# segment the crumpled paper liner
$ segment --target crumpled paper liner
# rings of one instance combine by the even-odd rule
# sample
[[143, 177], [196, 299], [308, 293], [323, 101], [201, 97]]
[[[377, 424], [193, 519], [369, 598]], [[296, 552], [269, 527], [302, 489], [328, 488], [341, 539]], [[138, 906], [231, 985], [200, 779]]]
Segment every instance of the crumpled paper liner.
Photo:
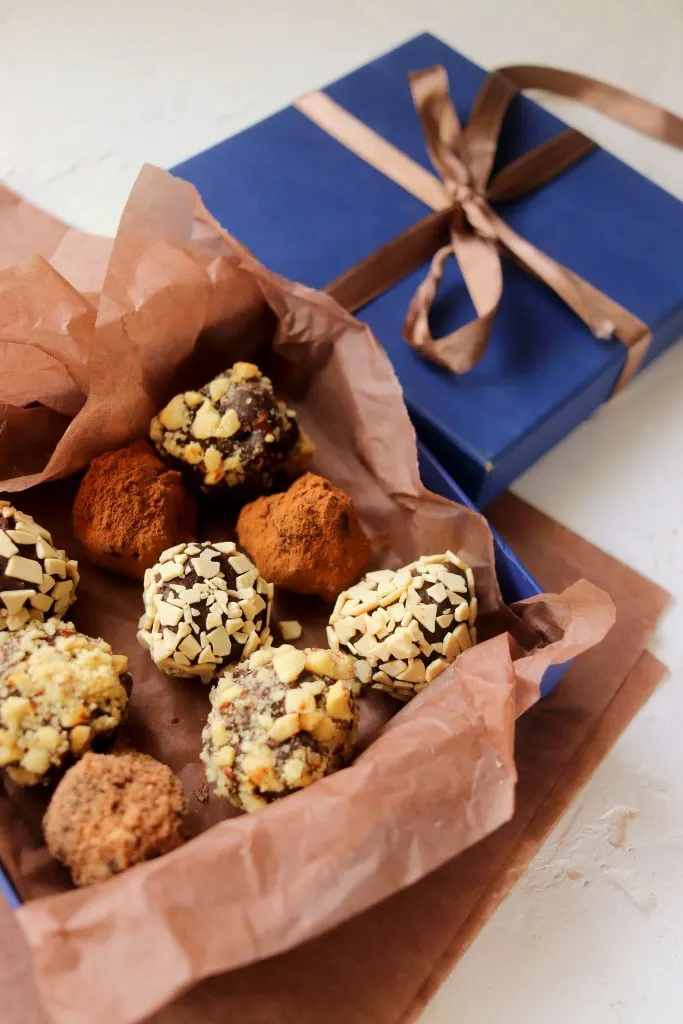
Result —
[[[151, 1018], [149, 1024], [187, 1024], [237, 1019], [241, 1024], [360, 1024], [407, 1024], [416, 1020], [438, 986], [522, 873], [540, 845], [663, 676], [664, 667], [643, 649], [668, 598], [659, 587], [517, 499], [507, 494], [492, 509], [493, 520], [545, 584], [559, 590], [580, 571], [611, 592], [617, 607], [617, 622], [606, 641], [575, 662], [555, 694], [529, 711], [518, 723], [515, 752], [519, 775], [514, 818], [494, 834], [416, 884], [317, 939], [281, 956], [205, 981]], [[0, 900], [0, 989], [3, 995], [3, 1024], [48, 1024], [33, 983], [30, 955], [21, 931], [8, 907]]]
[[[415, 440], [391, 366], [370, 333], [326, 297], [268, 273], [208, 215], [191, 186], [148, 166], [137, 180], [112, 247], [94, 245], [106, 266], [88, 278], [81, 261], [92, 257], [93, 240], [68, 233], [57, 240], [61, 273], [55, 271], [48, 252], [0, 272], [0, 399], [8, 405], [0, 450], [1, 487], [10, 492], [57, 480], [82, 468], [94, 454], [145, 433], [151, 415], [177, 387], [200, 383], [236, 358], [253, 357], [267, 367], [317, 443], [316, 468], [350, 492], [384, 564], [398, 565], [428, 551], [456, 550], [473, 568], [477, 579], [482, 643], [461, 656], [434, 684], [392, 718], [396, 706], [374, 695], [364, 701], [364, 750], [350, 768], [253, 816], [234, 817], [224, 802], [196, 798], [202, 776], [197, 758], [208, 699], [205, 687], [163, 678], [135, 643], [135, 624], [141, 609], [139, 587], [84, 564], [75, 624], [129, 655], [135, 685], [127, 733], [129, 741], [165, 761], [180, 774], [191, 800], [190, 828], [195, 837], [181, 849], [88, 890], [62, 892], [66, 876], [41, 847], [39, 823], [46, 796], [9, 787], [0, 801], [0, 853], [27, 903], [17, 914], [33, 952], [37, 984], [54, 1020], [67, 1024], [103, 1019], [112, 1024], [137, 1021], [201, 979], [294, 948], [416, 881], [505, 822], [514, 811], [514, 717], [536, 700], [545, 668], [571, 659], [600, 640], [614, 623], [614, 608], [605, 593], [586, 581], [508, 609], [503, 605], [495, 576], [490, 532], [482, 516], [425, 492], [418, 477]], [[52, 530], [57, 541], [79, 556], [68, 526], [73, 482], [31, 489], [18, 502]], [[321, 642], [327, 610], [319, 601], [285, 602], [304, 623], [304, 643]], [[208, 513], [202, 529], [216, 539], [230, 533], [223, 515]]]

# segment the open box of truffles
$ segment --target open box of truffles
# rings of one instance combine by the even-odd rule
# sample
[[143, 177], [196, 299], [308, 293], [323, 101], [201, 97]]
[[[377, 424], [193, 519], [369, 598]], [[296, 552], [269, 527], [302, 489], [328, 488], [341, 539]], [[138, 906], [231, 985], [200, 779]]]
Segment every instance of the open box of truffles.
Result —
[[[37, 985], [55, 1020], [76, 1024], [86, 1007], [112, 1024], [139, 1020], [199, 979], [292, 948], [416, 880], [508, 820], [514, 806], [514, 722], [563, 664], [602, 639], [614, 616], [608, 596], [583, 580], [558, 595], [541, 595], [478, 512], [451, 499], [457, 492], [423, 452], [436, 495], [421, 483], [416, 442], [392, 369], [370, 332], [326, 297], [270, 274], [208, 215], [191, 186], [147, 167], [135, 185], [115, 240], [103, 252], [98, 288], [82, 283], [87, 239], [71, 231], [66, 258], [11, 272], [23, 289], [21, 316], [5, 326], [24, 347], [23, 369], [10, 386], [23, 401], [7, 419], [0, 461], [0, 738], [0, 858], [22, 903], [17, 915], [33, 952]], [[496, 556], [507, 588], [506, 604], [496, 574]]]

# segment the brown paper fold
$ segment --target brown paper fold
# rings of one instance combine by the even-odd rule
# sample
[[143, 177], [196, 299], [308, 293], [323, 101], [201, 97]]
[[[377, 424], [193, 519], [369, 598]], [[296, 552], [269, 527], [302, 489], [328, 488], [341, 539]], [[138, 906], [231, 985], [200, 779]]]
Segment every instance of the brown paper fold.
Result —
[[[0, 368], [0, 400], [10, 403], [2, 467], [7, 492], [71, 475], [97, 453], [145, 433], [151, 415], [178, 385], [190, 386], [245, 355], [261, 361], [298, 412], [317, 445], [316, 468], [350, 492], [383, 564], [398, 565], [425, 552], [454, 549], [474, 568], [480, 602], [480, 642], [400, 712], [375, 695], [363, 701], [364, 750], [350, 768], [254, 816], [234, 817], [224, 802], [198, 800], [200, 732], [207, 712], [207, 688], [162, 677], [134, 641], [141, 606], [138, 587], [83, 563], [79, 600], [72, 615], [77, 626], [128, 654], [135, 684], [126, 739], [168, 763], [182, 777], [190, 802], [191, 841], [179, 850], [88, 890], [66, 891], [65, 876], [42, 847], [39, 824], [46, 797], [8, 787], [0, 799], [0, 854], [27, 903], [17, 914], [33, 952], [38, 989], [59, 1024], [84, 1024], [99, 1016], [110, 1024], [136, 1022], [203, 978], [281, 953], [322, 933], [424, 876], [507, 821], [513, 812], [515, 778], [513, 751], [515, 715], [535, 702], [546, 667], [565, 662], [598, 642], [613, 625], [614, 609], [606, 594], [586, 580], [510, 609], [503, 605], [494, 570], [491, 533], [482, 516], [426, 492], [418, 476], [415, 439], [393, 370], [371, 334], [329, 298], [270, 274], [211, 218], [190, 185], [147, 166], [135, 185], [107, 259], [100, 292], [84, 296], [70, 283], [84, 278], [76, 233], [58, 272], [42, 255], [7, 270], [13, 285], [0, 295]], [[68, 528], [73, 482], [35, 488], [18, 498], [72, 553], [81, 554]], [[318, 602], [289, 601], [287, 612], [305, 623], [304, 643], [321, 642], [328, 609]], [[218, 539], [231, 531], [222, 511], [204, 513], [203, 533]], [[16, 347], [26, 356], [26, 373], [16, 363]]]
[[[153, 1024], [192, 1024], [234, 1019], [243, 1024], [317, 1024], [323, 1018], [333, 1024], [406, 1024], [417, 1019], [427, 1001], [520, 875], [548, 833], [660, 680], [664, 668], [643, 649], [667, 598], [658, 587], [521, 502], [508, 496], [496, 503], [492, 514], [502, 530], [509, 524], [508, 537], [549, 587], [560, 588], [580, 572], [611, 591], [617, 606], [617, 622], [607, 642], [576, 662], [555, 694], [524, 716], [517, 735], [516, 754], [520, 776], [514, 819], [487, 840], [408, 889], [318, 939], [281, 956], [205, 982], [153, 1017]], [[48, 1024], [34, 987], [28, 949], [13, 916], [0, 900], [0, 988], [3, 994], [3, 1024]]]

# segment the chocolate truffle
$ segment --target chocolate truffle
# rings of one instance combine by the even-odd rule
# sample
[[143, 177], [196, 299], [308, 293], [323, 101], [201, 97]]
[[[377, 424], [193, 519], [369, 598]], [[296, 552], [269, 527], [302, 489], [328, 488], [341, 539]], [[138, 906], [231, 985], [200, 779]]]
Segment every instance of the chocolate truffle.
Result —
[[44, 832], [49, 852], [68, 867], [77, 886], [84, 886], [106, 880], [141, 862], [160, 856], [177, 848], [183, 843], [182, 829], [186, 806], [180, 781], [167, 766], [144, 754], [133, 752], [107, 755], [89, 753], [65, 774], [53, 795], [43, 822]]
[[208, 780], [218, 795], [226, 797], [237, 807], [249, 812], [260, 810], [274, 800], [297, 791], [341, 768], [348, 762], [357, 733], [359, 714], [353, 659], [339, 652], [317, 649], [298, 650], [288, 645], [256, 651], [247, 661], [223, 672], [211, 693], [211, 709], [203, 735], [204, 746], [201, 756]]
[[144, 583], [144, 613], [139, 624], [138, 640], [149, 652], [157, 667], [170, 676], [198, 677], [207, 683], [222, 665], [233, 663], [250, 654], [270, 639], [269, 623], [274, 587], [261, 577], [250, 559], [238, 550], [234, 542], [204, 542], [178, 545], [162, 553], [158, 564], [146, 571]]
[[73, 528], [90, 561], [118, 573], [142, 579], [146, 569], [154, 565], [165, 549], [195, 537], [197, 512], [195, 500], [184, 487], [181, 474], [164, 466], [145, 441], [137, 441], [125, 448], [105, 453], [93, 460], [80, 485], [73, 508]]
[[83, 755], [88, 748], [106, 746], [115, 736], [124, 716], [130, 687], [126, 656], [113, 654], [107, 642], [78, 633], [72, 624], [53, 619], [44, 622], [32, 622], [18, 631], [0, 633], [0, 763], [15, 782], [26, 786], [50, 780], [60, 768]]
[[189, 391], [176, 395], [151, 423], [150, 436], [161, 458], [172, 466], [179, 468], [207, 494], [228, 493], [237, 500], [244, 500], [283, 486], [304, 470], [311, 461], [314, 451], [312, 444], [298, 424], [295, 412], [275, 396], [271, 382], [253, 363], [238, 362], [198, 391]]
[[476, 643], [477, 602], [473, 572], [451, 551], [444, 554], [425, 556], [399, 570], [382, 570], [368, 573], [360, 582], [339, 595], [327, 630], [328, 642], [333, 649], [344, 647], [359, 659], [356, 670], [359, 679], [406, 702], [434, 679], [464, 650]]
[[243, 508], [238, 519], [237, 530], [239, 542], [250, 553], [261, 572], [277, 586], [302, 594], [316, 594], [329, 601], [334, 600], [341, 590], [355, 582], [367, 567], [371, 556], [371, 545], [362, 530], [349, 495], [320, 476], [307, 472], [284, 493], [260, 498]]
[[79, 579], [77, 562], [67, 558], [65, 552], [54, 547], [50, 533], [29, 516], [13, 507], [9, 502], [0, 499], [0, 631], [19, 629], [31, 620], [41, 621], [50, 617], [62, 617], [76, 598], [76, 589]]

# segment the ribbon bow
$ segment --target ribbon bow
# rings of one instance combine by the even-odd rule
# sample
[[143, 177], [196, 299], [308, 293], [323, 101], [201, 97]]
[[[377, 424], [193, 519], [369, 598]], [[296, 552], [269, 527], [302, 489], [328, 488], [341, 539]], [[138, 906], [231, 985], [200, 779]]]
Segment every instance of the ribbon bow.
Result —
[[[430, 158], [440, 177], [440, 181], [320, 93], [303, 98], [296, 106], [338, 139], [436, 210], [331, 283], [326, 290], [346, 308], [354, 312], [431, 258], [431, 267], [409, 305], [404, 327], [405, 339], [424, 356], [458, 374], [471, 370], [486, 349], [503, 290], [501, 252], [507, 255], [553, 290], [599, 338], [616, 337], [627, 349], [627, 359], [614, 391], [623, 387], [637, 371], [652, 338], [649, 328], [641, 319], [517, 234], [495, 211], [491, 202], [511, 199], [539, 188], [594, 149], [597, 144], [573, 128], [564, 131], [491, 176], [503, 119], [512, 99], [522, 89], [539, 88], [580, 101], [645, 134], [683, 149], [683, 120], [652, 103], [590, 77], [547, 67], [510, 66], [489, 74], [476, 98], [468, 124], [462, 127], [450, 97], [446, 70], [439, 65], [409, 75], [411, 92], [420, 118]], [[429, 313], [449, 256], [455, 257], [478, 316], [443, 338], [434, 339], [429, 324]]]

